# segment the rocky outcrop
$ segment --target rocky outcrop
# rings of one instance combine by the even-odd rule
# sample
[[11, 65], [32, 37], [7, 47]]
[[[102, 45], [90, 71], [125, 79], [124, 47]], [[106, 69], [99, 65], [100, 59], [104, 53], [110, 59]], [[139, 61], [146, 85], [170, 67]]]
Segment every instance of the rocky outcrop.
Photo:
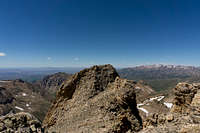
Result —
[[12, 103], [12, 102], [14, 98], [11, 93], [6, 90], [5, 88], [1, 87], [0, 88], [0, 104], [8, 104]]
[[190, 107], [194, 97], [195, 97], [195, 93], [196, 94], [198, 89], [200, 89], [200, 85], [198, 84], [192, 84], [184, 83], [180, 83], [174, 88], [174, 92], [175, 96], [173, 104], [174, 104], [174, 105], [171, 111], [173, 112], [182, 113], [189, 113], [190, 111]]
[[190, 133], [188, 132], [195, 133], [199, 133], [200, 131], [200, 105], [199, 107], [200, 84], [196, 84], [180, 83], [174, 88], [174, 96], [175, 94], [173, 109], [172, 107], [171, 112], [170, 112], [166, 114], [155, 114], [151, 116], [148, 117], [148, 118], [143, 124], [144, 129], [139, 132], [141, 133], [161, 133], [159, 132], [165, 133], [169, 133], [173, 132], [180, 133]]
[[142, 121], [137, 110], [135, 88], [135, 82], [128, 80], [124, 79], [120, 79], [115, 69], [110, 65], [104, 65], [100, 66], [94, 66], [88, 69], [85, 69], [74, 75], [69, 80], [62, 84], [57, 94], [56, 100], [54, 102], [52, 106], [49, 110], [43, 122], [43, 126], [46, 127], [49, 132], [70, 133], [101, 132], [112, 132], [119, 133], [132, 132], [139, 131], [142, 127]]
[[49, 75], [43, 78], [42, 81], [40, 81], [41, 88], [45, 90], [51, 92], [49, 93], [53, 93], [57, 92], [57, 90], [61, 84], [71, 76], [71, 75], [61, 72], [57, 73], [56, 73], [52, 75]]
[[194, 97], [192, 101], [191, 105], [194, 106], [200, 107], [200, 89], [198, 89], [197, 92]]
[[62, 72], [58, 72], [60, 73], [56, 73], [51, 75], [46, 76], [41, 80], [40, 80], [35, 83], [34, 82], [34, 86], [37, 86], [37, 92], [42, 96], [48, 101], [53, 102], [51, 101], [55, 100], [55, 97], [56, 93], [60, 87], [61, 84], [71, 76], [72, 75]]
[[22, 113], [13, 114], [9, 114], [5, 116], [0, 117], [0, 132], [3, 133], [42, 133], [45, 131], [41, 128], [41, 124], [40, 121], [38, 121], [35, 117], [28, 113], [20, 112]]
[[11, 104], [12, 104], [15, 98], [14, 97], [9, 91], [2, 87], [0, 87], [0, 115], [4, 115], [8, 113], [12, 110]]

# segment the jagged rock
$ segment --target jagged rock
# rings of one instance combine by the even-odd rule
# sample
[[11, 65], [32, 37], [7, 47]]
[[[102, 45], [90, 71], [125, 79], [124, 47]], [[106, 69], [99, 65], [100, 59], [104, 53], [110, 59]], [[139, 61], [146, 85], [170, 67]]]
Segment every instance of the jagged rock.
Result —
[[144, 121], [143, 126], [144, 128], [148, 127], [152, 127], [157, 126], [163, 124], [167, 121], [167, 118], [165, 114], [158, 114], [156, 113], [150, 116]]
[[43, 122], [43, 126], [46, 127], [49, 132], [70, 133], [75, 132], [73, 133], [98, 132], [110, 132], [121, 133], [139, 131], [142, 126], [142, 122], [137, 109], [136, 100], [136, 96], [134, 91], [135, 83], [131, 81], [124, 79], [120, 79], [115, 69], [110, 65], [104, 65], [100, 66], [94, 66], [88, 69], [85, 69], [74, 75], [67, 81], [61, 87], [57, 94], [56, 99], [52, 106], [49, 110]]
[[0, 87], [0, 115], [4, 115], [10, 112], [12, 109], [11, 105], [15, 98], [14, 97], [6, 88], [2, 87]]
[[189, 113], [190, 109], [189, 111], [190, 108], [189, 108], [195, 95], [197, 92], [197, 91], [200, 87], [200, 86], [193, 84], [184, 83], [180, 83], [175, 87], [174, 92], [175, 95], [174, 104], [171, 110], [172, 112], [183, 113]]
[[11, 102], [15, 99], [14, 98], [10, 92], [4, 88], [2, 87], [0, 87], [0, 104], [8, 104], [13, 103]]
[[[57, 89], [58, 91], [60, 85], [72, 75], [70, 75], [66, 73], [60, 72], [58, 73], [54, 73], [56, 74], [49, 75], [45, 77], [40, 81], [39, 82], [38, 84], [40, 85], [42, 89], [48, 92], [53, 93], [57, 92]], [[46, 92], [41, 92], [44, 93]], [[44, 95], [46, 94], [41, 94]]]
[[39, 122], [35, 117], [28, 113], [20, 112], [21, 113], [13, 114], [8, 114], [5, 116], [0, 117], [0, 132], [3, 133], [43, 133], [44, 131], [41, 126], [40, 120]]
[[[198, 103], [199, 95], [199, 88], [200, 90], [199, 84], [198, 84], [179, 83], [174, 90], [175, 97], [174, 102], [174, 104], [172, 110], [167, 114], [158, 114], [153, 116], [150, 116], [143, 124], [144, 129], [139, 132], [141, 133], [172, 133], [170, 132], [179, 133], [199, 133], [200, 131], [200, 107]], [[166, 116], [166, 120], [161, 122], [159, 122], [159, 118], [160, 118], [164, 117], [162, 116], [164, 115]]]
[[198, 90], [193, 99], [191, 105], [194, 106], [199, 106], [200, 108], [200, 90]]
[[50, 75], [45, 76], [42, 80], [38, 80], [37, 82], [33, 83], [34, 87], [36, 88], [35, 91], [41, 95], [44, 99], [50, 102], [51, 102], [56, 99], [55, 98], [56, 93], [60, 87], [61, 84], [71, 76], [72, 75], [62, 72], [60, 72]]

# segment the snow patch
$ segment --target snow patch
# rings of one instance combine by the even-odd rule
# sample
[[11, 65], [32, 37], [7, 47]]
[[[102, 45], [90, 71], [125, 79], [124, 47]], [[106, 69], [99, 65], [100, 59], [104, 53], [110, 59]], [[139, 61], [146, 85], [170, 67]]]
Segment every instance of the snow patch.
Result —
[[164, 105], [169, 108], [172, 108], [173, 104], [171, 103], [164, 102]]
[[142, 103], [139, 104], [137, 104], [137, 108], [142, 111], [146, 113], [147, 117], [148, 116], [148, 112], [149, 113], [146, 109], [139, 107], [145, 105]]
[[27, 94], [26, 93], [22, 93], [22, 96], [27, 96]]
[[137, 107], [143, 106], [145, 104], [141, 103], [136, 105], [138, 106]]
[[8, 81], [0, 80], [0, 83], [5, 83], [10, 82], [12, 81]]
[[140, 90], [141, 88], [137, 86], [137, 87], [134, 88]]
[[159, 97], [150, 98], [149, 101], [158, 100], [156, 101], [160, 101], [166, 96], [157, 96]]
[[17, 109], [23, 111], [24, 109], [17, 106], [14, 107]]
[[145, 109], [143, 108], [137, 108], [140, 110], [146, 113], [147, 116], [149, 112]]

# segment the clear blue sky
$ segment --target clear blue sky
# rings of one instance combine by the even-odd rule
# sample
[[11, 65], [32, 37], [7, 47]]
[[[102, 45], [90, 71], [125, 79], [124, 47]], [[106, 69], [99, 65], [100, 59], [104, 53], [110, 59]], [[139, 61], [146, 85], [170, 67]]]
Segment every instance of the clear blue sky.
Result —
[[160, 63], [173, 64], [200, 65], [200, 2], [199, 0], [0, 0], [0, 67], [34, 67], [87, 66], [94, 64], [103, 64], [110, 63], [117, 67], [135, 66], [141, 64], [155, 64]]

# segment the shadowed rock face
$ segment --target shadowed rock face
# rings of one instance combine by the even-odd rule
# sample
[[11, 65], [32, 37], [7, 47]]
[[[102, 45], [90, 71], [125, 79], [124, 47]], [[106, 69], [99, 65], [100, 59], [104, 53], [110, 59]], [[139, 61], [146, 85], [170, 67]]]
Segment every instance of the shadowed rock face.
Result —
[[12, 110], [12, 105], [11, 107], [12, 104], [15, 99], [14, 97], [9, 91], [2, 87], [0, 87], [0, 115], [4, 115], [8, 113]]
[[12, 103], [12, 102], [14, 98], [11, 93], [8, 92], [5, 88], [1, 87], [0, 88], [0, 104], [8, 104]]
[[36, 89], [37, 93], [38, 93], [48, 101], [53, 101], [55, 98], [56, 93], [60, 87], [61, 84], [71, 76], [72, 75], [62, 72], [58, 72], [60, 73], [56, 73], [51, 75], [45, 76], [42, 80], [38, 81], [37, 82], [33, 84], [37, 90]]
[[52, 75], [49, 75], [43, 78], [43, 80], [41, 80], [39, 84], [40, 84], [41, 88], [48, 92], [53, 93], [57, 92], [57, 88], [66, 80], [71, 76], [71, 75], [61, 72], [57, 73], [56, 73]]
[[110, 65], [104, 65], [100, 66], [94, 66], [88, 69], [85, 69], [74, 75], [69, 80], [62, 84], [57, 94], [56, 99], [51, 107], [48, 112], [43, 122], [43, 126], [47, 128], [50, 133], [54, 131], [62, 133], [71, 132], [77, 133], [94, 132], [112, 132], [121, 133], [130, 131], [132, 132], [140, 130], [142, 125], [142, 122], [137, 109], [136, 104], [135, 86], [135, 82], [123, 79], [120, 79], [115, 69]]

